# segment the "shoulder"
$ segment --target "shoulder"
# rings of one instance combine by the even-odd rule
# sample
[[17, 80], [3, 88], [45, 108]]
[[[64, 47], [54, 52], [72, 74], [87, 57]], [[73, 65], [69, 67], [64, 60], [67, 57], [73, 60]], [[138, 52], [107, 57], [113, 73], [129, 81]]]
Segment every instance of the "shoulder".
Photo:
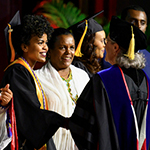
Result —
[[76, 67], [81, 69], [85, 71], [87, 73], [89, 77], [92, 77], [93, 75], [93, 73], [90, 73], [90, 72], [84, 64], [79, 60], [74, 60], [72, 64]]
[[10, 73], [16, 71], [14, 72], [23, 73], [23, 72], [26, 73], [24, 72], [29, 73], [29, 72], [23, 65], [19, 64], [12, 64], [14, 65], [10, 65], [5, 71], [5, 73]]
[[11, 84], [16, 82], [17, 83], [22, 83], [24, 81], [33, 83], [34, 81], [32, 75], [30, 73], [23, 65], [19, 64], [14, 64], [10, 66], [5, 70], [4, 75], [1, 83], [1, 87], [2, 85], [5, 86], [5, 84], [10, 83], [11, 83]]
[[40, 80], [41, 81], [45, 81], [43, 80], [47, 81], [45, 80], [50, 81], [50, 77], [52, 76], [52, 68], [50, 63], [48, 63], [46, 64], [41, 68], [37, 70], [35, 70], [35, 72], [37, 76]]
[[141, 50], [138, 51], [138, 52], [143, 54], [144, 56], [149, 58], [150, 56], [150, 52], [145, 49]]
[[73, 60], [72, 65], [73, 65], [84, 70], [88, 69], [86, 67], [81, 61], [77, 60]]
[[85, 70], [84, 72], [84, 70], [73, 65], [70, 65], [71, 70], [78, 73], [83, 74], [87, 74]]
[[77, 79], [82, 81], [83, 80], [89, 81], [87, 80], [89, 80], [89, 76], [86, 71], [83, 70], [72, 65], [70, 65], [70, 67], [72, 71], [73, 77]]
[[45, 74], [45, 72], [46, 74], [48, 69], [49, 71], [48, 66], [48, 64], [45, 64], [42, 68], [35, 70], [34, 70], [36, 74], [41, 75]]

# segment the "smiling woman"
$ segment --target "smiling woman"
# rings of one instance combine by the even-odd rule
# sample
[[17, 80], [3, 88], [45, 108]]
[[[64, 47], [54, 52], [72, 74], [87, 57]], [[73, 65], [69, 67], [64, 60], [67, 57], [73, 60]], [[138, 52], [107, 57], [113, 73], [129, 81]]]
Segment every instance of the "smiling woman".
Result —
[[[88, 20], [88, 26], [87, 31], [83, 40], [83, 42], [81, 46], [81, 50], [82, 56], [80, 57], [75, 57], [75, 58], [72, 64], [84, 70], [88, 73], [89, 77], [90, 77], [94, 76], [92, 75], [98, 72], [102, 69], [101, 66], [101, 61], [103, 57], [105, 49], [105, 36], [106, 38], [105, 32], [100, 24], [95, 20], [91, 18], [91, 19]], [[84, 32], [85, 28], [85, 23], [83, 24], [84, 23], [80, 24], [76, 27], [69, 27], [71, 28], [73, 33], [75, 36], [76, 42], [81, 43], [79, 42]]]
[[23, 43], [21, 45], [22, 50], [24, 51], [23, 56], [29, 64], [31, 66], [32, 70], [34, 66], [37, 61], [41, 62], [45, 62], [46, 54], [48, 50], [48, 46], [47, 45], [48, 41], [47, 39], [47, 35], [45, 32], [41, 37], [35, 36], [32, 37], [30, 41], [30, 45], [27, 45]]
[[[49, 22], [45, 18], [41, 16], [28, 15], [23, 18], [21, 25], [18, 25], [13, 28], [12, 37], [12, 43], [16, 52], [20, 57], [7, 67], [7, 69], [5, 72], [1, 87], [3, 87], [8, 83], [10, 84], [10, 88], [13, 92], [14, 108], [15, 111], [17, 128], [19, 145], [16, 145], [16, 150], [18, 146], [20, 150], [21, 149], [25, 149], [32, 150], [36, 149], [49, 150], [55, 150], [55, 146], [51, 137], [57, 130], [61, 126], [62, 128], [65, 118], [54, 112], [48, 111], [48, 105], [45, 93], [38, 78], [33, 70], [34, 66], [37, 61], [42, 62], [46, 62], [46, 54], [48, 50], [48, 46], [47, 44], [53, 30], [50, 26]], [[15, 139], [13, 135], [12, 138], [11, 146], [15, 146]], [[10, 149], [10, 145], [8, 145], [6, 149]], [[11, 135], [12, 128], [9, 134]], [[15, 147], [12, 148], [15, 149]]]
[[[49, 110], [52, 110], [64, 116], [65, 117], [70, 117], [72, 114], [75, 108], [76, 104], [76, 102], [82, 91], [89, 80], [88, 74], [84, 71], [72, 65], [71, 64], [73, 60], [75, 52], [75, 41], [73, 36], [71, 32], [66, 29], [62, 28], [58, 28], [57, 30], [56, 28], [52, 34], [52, 37], [49, 43], [49, 49], [48, 56], [49, 60], [48, 63], [39, 70], [35, 71], [40, 80], [46, 94], [48, 101]], [[72, 138], [70, 131], [60, 128], [58, 130], [53, 137], [54, 142], [58, 150], [74, 150], [78, 149], [75, 144]]]
[[75, 51], [75, 41], [72, 35], [71, 34], [65, 35], [66, 34], [58, 36], [58, 40], [55, 42], [54, 47], [54, 48], [51, 47], [52, 43], [51, 41], [49, 45], [50, 49], [48, 55], [49, 55], [50, 61], [53, 67], [59, 72], [60, 76], [64, 77], [65, 75], [69, 73], [69, 69], [70, 65], [72, 62], [74, 57]]

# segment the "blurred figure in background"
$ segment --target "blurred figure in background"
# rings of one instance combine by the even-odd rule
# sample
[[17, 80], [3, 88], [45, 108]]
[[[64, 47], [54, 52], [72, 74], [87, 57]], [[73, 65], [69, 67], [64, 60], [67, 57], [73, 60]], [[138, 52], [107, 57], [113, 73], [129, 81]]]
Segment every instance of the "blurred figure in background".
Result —
[[[131, 5], [127, 7], [122, 11], [121, 15], [121, 19], [125, 20], [126, 21], [131, 23], [137, 27], [144, 33], [146, 32], [147, 24], [147, 16], [145, 10], [141, 7], [137, 5]], [[145, 49], [141, 49], [143, 50], [139, 50], [139, 52], [144, 54], [146, 60], [146, 64], [145, 68], [142, 69], [145, 71], [149, 78], [150, 78], [150, 53]]]
[[[137, 27], [144, 33], [146, 32], [147, 24], [147, 16], [145, 10], [141, 7], [137, 5], [131, 5], [127, 7], [122, 11], [121, 15], [121, 19], [122, 19], [130, 23], [131, 23]], [[145, 49], [141, 49], [143, 50], [139, 50], [139, 52], [144, 54], [146, 60], [146, 64], [145, 68], [142, 69], [145, 71], [149, 78], [150, 78], [150, 53]], [[103, 59], [103, 62], [104, 66], [102, 66], [105, 70], [105, 68], [109, 68], [111, 65], [111, 64]], [[105, 58], [106, 56], [106, 52], [104, 57]]]

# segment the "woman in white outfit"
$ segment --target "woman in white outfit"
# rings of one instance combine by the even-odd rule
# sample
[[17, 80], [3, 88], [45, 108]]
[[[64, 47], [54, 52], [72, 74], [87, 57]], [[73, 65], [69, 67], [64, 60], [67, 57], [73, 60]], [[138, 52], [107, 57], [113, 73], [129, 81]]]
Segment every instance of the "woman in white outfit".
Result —
[[[49, 59], [47, 64], [40, 69], [36, 71], [36, 73], [40, 80], [46, 94], [48, 101], [49, 106], [49, 110], [53, 110], [62, 115], [65, 117], [70, 117], [72, 114], [76, 105], [76, 102], [82, 91], [89, 80], [88, 74], [84, 71], [72, 65], [71, 64], [73, 60], [75, 52], [75, 41], [73, 36], [71, 32], [66, 29], [62, 28], [58, 28], [57, 30], [56, 28], [52, 34], [52, 37], [49, 43], [49, 48], [48, 57]], [[60, 128], [55, 134], [53, 137], [54, 142], [57, 149], [58, 150], [74, 150], [78, 149], [75, 145], [75, 144], [71, 136], [70, 130], [66, 130], [62, 128]]]

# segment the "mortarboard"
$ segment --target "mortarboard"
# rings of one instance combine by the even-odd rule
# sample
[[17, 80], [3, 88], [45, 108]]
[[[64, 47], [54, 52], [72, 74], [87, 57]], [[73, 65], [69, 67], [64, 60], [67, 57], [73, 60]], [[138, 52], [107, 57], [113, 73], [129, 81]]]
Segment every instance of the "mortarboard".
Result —
[[112, 18], [110, 22], [110, 35], [109, 33], [110, 38], [114, 41], [121, 47], [126, 50], [126, 53], [128, 53], [124, 55], [130, 58], [130, 59], [134, 59], [134, 53], [141, 49], [146, 49], [147, 45], [147, 40], [146, 35], [138, 28], [130, 23], [127, 22], [115, 16], [112, 16]]
[[20, 15], [18, 10], [16, 13], [9, 23], [9, 24], [4, 30], [6, 43], [7, 53], [8, 61], [11, 62], [15, 59], [15, 52], [12, 45], [11, 36], [11, 32], [13, 32], [13, 28], [16, 26], [21, 24]]
[[81, 56], [82, 54], [81, 55], [81, 50], [80, 50], [84, 37], [84, 36], [93, 34], [99, 31], [102, 31], [103, 29], [101, 25], [96, 21], [92, 18], [94, 18], [103, 12], [105, 11], [103, 10], [99, 12], [91, 16], [90, 16], [79, 22], [74, 25], [71, 26], [67, 29], [71, 30], [74, 36], [76, 42], [76, 46], [78, 44], [75, 55], [77, 56]]

